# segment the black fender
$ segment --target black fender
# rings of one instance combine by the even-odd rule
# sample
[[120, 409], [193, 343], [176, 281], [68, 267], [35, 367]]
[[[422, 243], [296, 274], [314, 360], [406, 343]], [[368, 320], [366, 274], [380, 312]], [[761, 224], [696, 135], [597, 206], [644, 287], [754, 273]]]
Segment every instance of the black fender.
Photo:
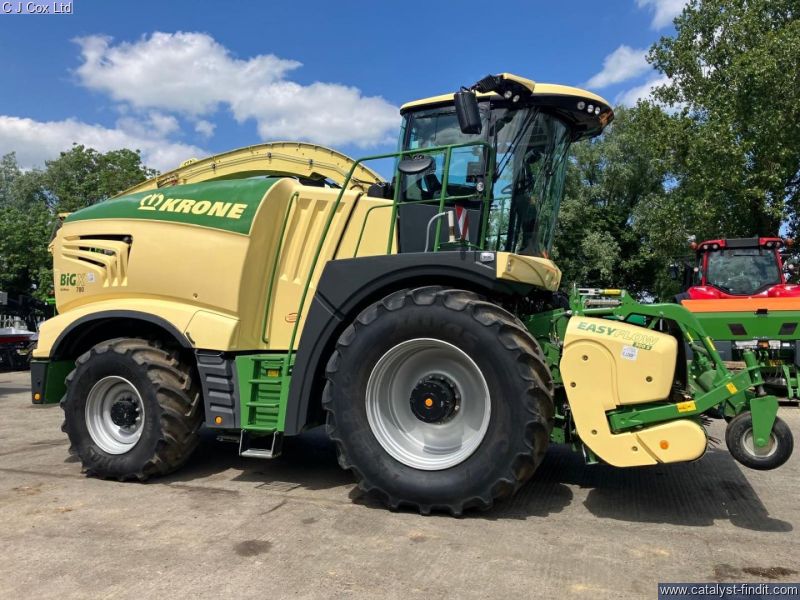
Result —
[[496, 278], [495, 252], [461, 250], [457, 251], [426, 253], [405, 253], [329, 261], [325, 266], [309, 308], [292, 371], [284, 431], [285, 435], [295, 435], [315, 420], [313, 411], [309, 411], [312, 399], [320, 399], [324, 383], [324, 370], [340, 334], [363, 308], [396, 290], [431, 285], [441, 285], [466, 289], [487, 295], [500, 296], [527, 295], [534, 287], [503, 280]]
[[137, 321], [158, 327], [175, 339], [183, 348], [192, 349], [192, 345], [185, 335], [165, 319], [148, 313], [129, 310], [109, 310], [90, 314], [77, 319], [60, 333], [52, 346], [50, 354], [50, 359], [57, 359], [63, 357], [72, 357], [75, 353], [77, 348], [84, 346], [82, 340], [91, 340], [94, 333], [99, 328], [114, 320]]

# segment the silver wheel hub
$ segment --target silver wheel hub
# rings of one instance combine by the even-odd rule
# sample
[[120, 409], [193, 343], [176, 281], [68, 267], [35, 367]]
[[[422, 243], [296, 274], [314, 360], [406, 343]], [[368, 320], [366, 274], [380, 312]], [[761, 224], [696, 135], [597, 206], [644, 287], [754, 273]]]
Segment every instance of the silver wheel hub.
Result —
[[132, 383], [123, 377], [115, 376], [108, 376], [99, 380], [91, 389], [86, 400], [85, 419], [87, 429], [92, 440], [104, 452], [117, 455], [126, 453], [134, 447], [141, 437], [145, 415], [144, 404], [138, 391]]
[[747, 429], [742, 435], [741, 442], [744, 449], [747, 453], [754, 457], [761, 458], [771, 457], [777, 451], [778, 445], [777, 440], [774, 433], [770, 433], [770, 437], [766, 446], [762, 447], [756, 447], [752, 429]]
[[443, 470], [461, 463], [474, 453], [486, 435], [491, 415], [491, 401], [488, 386], [478, 366], [467, 354], [453, 344], [432, 338], [418, 338], [403, 342], [390, 349], [378, 360], [369, 377], [366, 392], [366, 411], [371, 431], [384, 450], [401, 463], [422, 470]]

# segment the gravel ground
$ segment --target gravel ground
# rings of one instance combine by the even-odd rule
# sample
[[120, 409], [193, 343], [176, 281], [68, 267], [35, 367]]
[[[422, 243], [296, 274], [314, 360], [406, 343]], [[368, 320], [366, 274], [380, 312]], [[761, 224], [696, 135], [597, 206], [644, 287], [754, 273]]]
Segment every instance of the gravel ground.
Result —
[[[0, 598], [323, 598], [338, 597], [437, 598], [537, 597], [542, 598], [655, 598], [658, 581], [800, 581], [800, 509], [798, 501], [798, 456], [774, 472], [750, 471], [734, 462], [722, 444], [696, 463], [623, 470], [605, 466], [584, 466], [581, 456], [564, 447], [552, 447], [542, 467], [518, 495], [487, 513], [472, 513], [461, 519], [440, 515], [424, 517], [408, 512], [392, 513], [362, 497], [349, 474], [338, 469], [333, 447], [321, 430], [285, 441], [283, 456], [272, 461], [239, 458], [235, 446], [207, 436], [189, 463], [179, 473], [144, 484], [101, 481], [83, 476], [78, 463], [68, 457], [66, 436], [59, 431], [63, 413], [57, 406], [35, 407], [29, 403], [28, 372], [0, 374]], [[800, 409], [781, 408], [781, 415], [800, 439]], [[710, 433], [722, 440], [724, 429], [718, 421]]]

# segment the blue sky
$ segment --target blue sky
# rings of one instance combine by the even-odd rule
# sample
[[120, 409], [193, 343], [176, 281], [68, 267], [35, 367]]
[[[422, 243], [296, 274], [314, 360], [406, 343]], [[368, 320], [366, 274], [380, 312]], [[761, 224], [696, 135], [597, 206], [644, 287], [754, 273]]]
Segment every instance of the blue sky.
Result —
[[644, 61], [644, 51], [661, 36], [673, 34], [672, 18], [680, 12], [685, 0], [639, 0], [542, 2], [508, 0], [502, 3], [432, 0], [423, 3], [294, 1], [290, 2], [103, 0], [72, 0], [72, 15], [32, 16], [0, 13], [0, 54], [2, 61], [0, 88], [0, 155], [15, 150], [23, 168], [39, 166], [75, 141], [104, 151], [123, 146], [141, 149], [147, 164], [165, 171], [185, 159], [265, 141], [300, 139], [331, 146], [354, 156], [391, 150], [399, 122], [397, 107], [408, 100], [452, 91], [489, 73], [508, 71], [540, 81], [585, 86], [615, 103], [632, 103], [660, 78]]

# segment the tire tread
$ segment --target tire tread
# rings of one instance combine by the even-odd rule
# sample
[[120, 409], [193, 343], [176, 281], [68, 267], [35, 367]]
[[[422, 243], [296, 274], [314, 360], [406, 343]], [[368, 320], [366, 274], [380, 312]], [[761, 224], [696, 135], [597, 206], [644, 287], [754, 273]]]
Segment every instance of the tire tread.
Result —
[[[177, 354], [165, 348], [157, 341], [134, 338], [116, 338], [99, 343], [76, 359], [76, 368], [66, 377], [67, 391], [60, 403], [66, 415], [61, 430], [70, 433], [66, 417], [70, 396], [69, 389], [78, 369], [89, 362], [95, 356], [113, 352], [127, 356], [142, 368], [155, 389], [157, 401], [162, 411], [160, 419], [160, 435], [153, 455], [139, 469], [126, 473], [110, 475], [105, 470], [103, 465], [107, 460], [89, 460], [81, 455], [84, 471], [87, 475], [102, 478], [115, 478], [121, 481], [128, 480], [145, 481], [153, 476], [164, 475], [174, 471], [184, 464], [199, 442], [198, 432], [203, 420], [203, 411], [201, 397], [191, 377], [189, 368], [180, 362]], [[79, 455], [78, 451], [71, 439], [70, 455]]]
[[553, 398], [554, 390], [552, 378], [544, 360], [543, 352], [518, 319], [501, 307], [485, 300], [471, 291], [433, 286], [400, 290], [367, 307], [341, 335], [326, 367], [326, 385], [323, 392], [322, 405], [327, 414], [327, 430], [336, 447], [340, 467], [352, 471], [361, 490], [380, 499], [393, 511], [407, 505], [423, 514], [442, 509], [456, 516], [473, 507], [482, 510], [490, 509], [496, 500], [513, 495], [533, 473], [543, 458], [545, 448], [535, 449], [530, 435], [526, 435], [524, 447], [511, 462], [506, 473], [489, 484], [480, 494], [449, 504], [428, 504], [395, 497], [366, 478], [361, 470], [349, 458], [338, 427], [332, 397], [342, 358], [341, 353], [347, 349], [363, 329], [369, 327], [381, 314], [399, 310], [409, 302], [421, 307], [438, 303], [450, 310], [462, 312], [467, 310], [478, 325], [493, 329], [507, 351], [515, 356], [521, 378], [529, 384], [522, 400], [527, 420], [521, 427], [521, 432], [544, 426], [549, 436], [553, 423], [554, 407]]

